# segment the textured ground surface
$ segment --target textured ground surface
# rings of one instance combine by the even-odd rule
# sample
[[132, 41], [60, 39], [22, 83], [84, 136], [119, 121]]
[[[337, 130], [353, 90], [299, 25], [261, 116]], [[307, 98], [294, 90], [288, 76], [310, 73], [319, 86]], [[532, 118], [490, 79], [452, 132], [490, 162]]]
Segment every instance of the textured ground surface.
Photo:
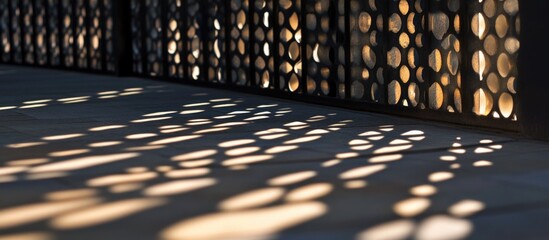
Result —
[[137, 79], [112, 77], [48, 70], [0, 66], [0, 239], [319, 239], [541, 239], [549, 237], [547, 218], [549, 212], [549, 144], [516, 138], [512, 136], [362, 112], [318, 106], [252, 95]]

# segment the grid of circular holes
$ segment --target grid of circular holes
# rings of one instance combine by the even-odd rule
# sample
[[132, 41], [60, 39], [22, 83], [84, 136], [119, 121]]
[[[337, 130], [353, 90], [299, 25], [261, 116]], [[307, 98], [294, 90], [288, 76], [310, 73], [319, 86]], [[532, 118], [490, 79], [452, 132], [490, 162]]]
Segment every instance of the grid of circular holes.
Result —
[[186, 59], [188, 66], [187, 71], [191, 80], [199, 80], [201, 77], [201, 68], [203, 61], [203, 49], [202, 42], [200, 38], [201, 33], [200, 24], [201, 19], [200, 8], [200, 0], [187, 0], [184, 8], [186, 11], [186, 23], [187, 23], [185, 31], [183, 34], [186, 34]]
[[62, 0], [62, 7], [63, 11], [58, 14], [62, 14], [62, 27], [63, 25], [62, 32], [62, 37], [63, 35], [61, 50], [63, 54], [64, 58], [62, 60], [65, 66], [73, 66], [74, 64], [73, 51], [74, 47], [73, 43], [76, 39], [73, 39], [73, 24], [76, 24], [72, 20], [71, 16], [73, 15], [72, 1], [68, 0]]
[[105, 45], [106, 55], [105, 57], [106, 61], [107, 70], [111, 72], [115, 70], [115, 63], [114, 52], [113, 29], [113, 11], [112, 0], [103, 0], [104, 11], [103, 14], [103, 21], [105, 21], [105, 36], [103, 36], [105, 40], [106, 46]]
[[420, 66], [418, 53], [415, 49], [424, 47], [423, 25], [425, 21], [425, 16], [423, 8], [424, 1], [420, 0], [391, 0], [391, 13], [388, 19], [388, 31], [393, 43], [391, 48], [387, 53], [387, 64], [393, 69], [389, 73], [391, 81], [388, 85], [388, 103], [392, 105], [399, 105], [425, 108], [422, 101], [420, 86], [423, 81], [423, 68]]
[[473, 44], [477, 47], [472, 57], [472, 66], [477, 78], [480, 80], [474, 95], [474, 105], [473, 112], [478, 115], [509, 119], [516, 121], [516, 100], [515, 102], [517, 72], [516, 65], [520, 43], [518, 39], [520, 32], [520, 26], [519, 5], [518, 0], [481, 0], [474, 3], [479, 12], [472, 15], [472, 30], [475, 36], [475, 41], [479, 44]]
[[280, 41], [278, 49], [278, 53], [280, 57], [279, 78], [280, 88], [292, 92], [296, 92], [300, 90], [300, 79], [302, 75], [301, 50], [301, 26], [299, 18], [299, 14], [301, 13], [301, 1], [281, 0], [277, 2], [279, 3], [278, 24], [280, 30], [279, 35]]
[[381, 101], [382, 95], [378, 86], [384, 85], [383, 67], [384, 61], [382, 50], [382, 42], [384, 19], [383, 15], [385, 4], [385, 0], [373, 0], [367, 1], [351, 0], [350, 5], [351, 53], [351, 99], [364, 100], [371, 102], [377, 102]]
[[153, 76], [162, 76], [162, 43], [161, 39], [163, 30], [162, 27], [162, 22], [160, 14], [160, 0], [152, 0], [148, 1], [145, 1], [146, 16], [145, 21], [145, 29], [147, 30], [145, 44], [144, 42], [147, 52], [147, 70], [146, 74]]
[[77, 15], [76, 30], [76, 40], [75, 38], [77, 49], [77, 53], [78, 59], [76, 59], [77, 67], [82, 68], [88, 68], [88, 50], [86, 44], [86, 38], [88, 37], [88, 33], [86, 27], [86, 19], [88, 16], [84, 2], [84, 0], [78, 0], [72, 3], [77, 5], [76, 10]]
[[[34, 19], [34, 10], [32, 4], [29, 0], [22, 0], [22, 7], [21, 11], [23, 15], [23, 24], [22, 28], [23, 34], [23, 40], [22, 45], [25, 51], [24, 62], [26, 63], [33, 64], [35, 63], [34, 58], [34, 49], [33, 39], [34, 31], [33, 25]], [[20, 1], [15, 1], [18, 2]]]
[[274, 76], [273, 37], [272, 15], [274, 0], [255, 0], [254, 9], [253, 21], [255, 42], [254, 46], [255, 60], [255, 84], [261, 88], [271, 88]]
[[35, 39], [36, 37], [36, 56], [38, 65], [45, 65], [47, 62], [46, 30], [45, 14], [46, 8], [43, 1], [34, 1], [36, 13], [35, 12], [34, 21], [36, 33]]
[[[334, 11], [335, 5], [331, 0], [310, 0], [307, 2], [306, 15], [307, 41], [306, 45], [307, 49], [308, 73], [306, 74], [307, 84], [307, 93], [317, 95], [328, 95], [335, 90], [333, 86], [334, 77], [333, 75], [337, 70], [335, 55], [337, 45], [335, 31], [335, 27], [331, 26], [332, 21], [330, 13]], [[290, 53], [299, 51], [299, 47], [291, 48], [298, 44], [293, 43], [290, 46]]]
[[91, 61], [89, 64], [92, 69], [100, 70], [102, 68], [101, 55], [101, 51], [100, 47], [103, 36], [100, 27], [100, 23], [102, 20], [102, 13], [99, 7], [99, 0], [89, 0], [89, 20], [90, 24], [89, 29], [89, 38], [88, 40], [90, 45], [89, 49], [89, 53]]
[[448, 1], [434, 1], [430, 2], [430, 10], [434, 12], [429, 15], [429, 26], [432, 50], [429, 55], [429, 67], [431, 75], [435, 82], [431, 84], [429, 94], [429, 108], [431, 109], [452, 112], [462, 112], [461, 85], [461, 43], [458, 37], [460, 32], [461, 22], [460, 16], [458, 12], [461, 6], [459, 0], [450, 0]]
[[[142, 66], [143, 65], [141, 56], [142, 42], [141, 28], [143, 19], [142, 19], [140, 14], [141, 4], [141, 0], [131, 0], [130, 6], [131, 8], [132, 22], [131, 20], [132, 28], [132, 45], [133, 67], [133, 71], [142, 75], [143, 71]], [[52, 1], [54, 0], [49, 0]]]
[[208, 81], [222, 83], [224, 83], [226, 79], [225, 74], [225, 62], [226, 60], [224, 55], [225, 51], [225, 30], [224, 17], [225, 15], [223, 5], [225, 1], [221, 0], [212, 0], [212, 4], [208, 8], [208, 19], [207, 19], [209, 31], [207, 51], [209, 52], [209, 58]]
[[168, 73], [170, 77], [184, 77], [183, 61], [184, 59], [184, 44], [186, 43], [184, 34], [181, 32], [185, 29], [181, 25], [182, 21], [181, 16], [182, 6], [175, 1], [168, 1], [167, 14], [167, 27], [166, 31], [167, 41], [167, 47], [166, 45], [168, 56], [167, 54]]
[[7, 4], [7, 1], [0, 1], [0, 44], [1, 48], [0, 51], [1, 55], [0, 56], [0, 60], [7, 62], [10, 60], [11, 45], [9, 41], [9, 32], [8, 28], [9, 14], [8, 15], [9, 8]]
[[249, 46], [250, 34], [250, 23], [248, 18], [249, 4], [249, 0], [231, 0], [231, 11], [230, 15], [231, 25], [230, 39], [231, 65], [231, 76], [234, 83], [238, 85], [250, 85], [247, 74], [250, 64]]

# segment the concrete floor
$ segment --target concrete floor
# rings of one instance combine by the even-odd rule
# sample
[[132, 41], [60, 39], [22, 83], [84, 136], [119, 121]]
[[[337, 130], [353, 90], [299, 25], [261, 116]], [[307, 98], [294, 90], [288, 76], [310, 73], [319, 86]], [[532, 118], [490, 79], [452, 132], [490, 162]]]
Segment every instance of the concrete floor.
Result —
[[130, 78], [121, 78], [48, 70], [6, 66], [0, 66], [0, 239], [343, 239], [549, 239], [549, 144], [455, 126], [306, 104], [259, 96]]

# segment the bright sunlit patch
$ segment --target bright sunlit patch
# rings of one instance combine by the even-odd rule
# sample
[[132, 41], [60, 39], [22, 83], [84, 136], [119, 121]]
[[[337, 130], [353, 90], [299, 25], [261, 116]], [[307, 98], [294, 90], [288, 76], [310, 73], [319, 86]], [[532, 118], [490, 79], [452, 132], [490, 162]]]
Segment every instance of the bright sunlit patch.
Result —
[[333, 160], [329, 160], [322, 163], [321, 166], [327, 168], [327, 167], [331, 167], [337, 165], [343, 161], [339, 159], [331, 159]]
[[149, 145], [162, 145], [176, 143], [182, 142], [198, 138], [199, 138], [203, 135], [189, 135], [185, 136], [180, 136], [163, 139], [155, 141], [149, 143]]
[[166, 146], [162, 145], [148, 145], [146, 146], [138, 146], [125, 148], [126, 151], [149, 151], [161, 149], [166, 148]]
[[344, 187], [348, 189], [358, 189], [363, 188], [367, 186], [367, 182], [363, 180], [349, 180], [351, 181], [347, 181], [344, 183]]
[[488, 148], [483, 147], [479, 147], [477, 148], [473, 151], [477, 154], [480, 154], [491, 153], [495, 150]]
[[457, 159], [457, 157], [455, 156], [451, 156], [447, 155], [449, 156], [441, 156], [439, 159], [443, 161], [456, 161]]
[[8, 110], [15, 109], [18, 107], [16, 106], [2, 106], [4, 107], [0, 107], [0, 111]]
[[473, 226], [468, 220], [460, 219], [442, 215], [437, 215], [428, 218], [422, 221], [419, 226], [417, 230], [415, 235], [415, 239], [464, 239], [473, 231]]
[[149, 118], [133, 120], [130, 122], [135, 123], [144, 123], [149, 122], [160, 121], [170, 119], [174, 117], [158, 117], [156, 118]]
[[336, 158], [341, 159], [355, 158], [359, 156], [360, 156], [360, 154], [356, 152], [348, 152], [344, 153], [340, 153], [336, 154]]
[[182, 115], [187, 115], [201, 113], [205, 111], [206, 110], [202, 110], [199, 109], [195, 110], [185, 110], [180, 112], [179, 114]]
[[156, 112], [143, 115], [143, 117], [155, 117], [159, 116], [170, 115], [178, 112], [176, 111], [165, 111], [161, 112]]
[[316, 202], [307, 202], [303, 203], [289, 204], [279, 206], [243, 211], [210, 214], [184, 220], [171, 226], [163, 231], [161, 235], [162, 239], [166, 240], [185, 239], [266, 239], [274, 234], [317, 218], [325, 214], [327, 210], [327, 206], [322, 203]]
[[314, 171], [303, 171], [301, 172], [291, 173], [273, 178], [267, 181], [268, 185], [275, 186], [285, 186], [294, 184], [305, 181], [312, 178], [316, 176], [318, 174]]
[[386, 169], [386, 165], [381, 164], [379, 165], [372, 165], [354, 168], [344, 172], [338, 176], [342, 179], [350, 179], [363, 178], [374, 174], [382, 171]]
[[41, 164], [49, 162], [49, 159], [47, 158], [35, 158], [33, 159], [24, 159], [14, 160], [7, 162], [7, 165], [12, 166], [29, 166]]
[[129, 199], [100, 205], [76, 211], [54, 218], [51, 222], [52, 226], [57, 229], [75, 229], [89, 227], [103, 224], [117, 220], [145, 210], [163, 205], [168, 201], [161, 199], [142, 198], [144, 199]]
[[100, 199], [90, 198], [68, 201], [60, 201], [17, 206], [13, 208], [5, 209], [0, 210], [0, 229], [5, 229], [10, 228], [43, 220], [59, 214], [65, 212], [96, 204], [100, 202]]
[[25, 232], [23, 233], [19, 233], [4, 235], [0, 235], [0, 239], [3, 240], [51, 240], [55, 239], [53, 235], [49, 233], [43, 232]]
[[108, 95], [117, 94], [120, 92], [118, 91], [103, 91], [105, 92], [100, 92], [96, 94], [98, 95]]
[[19, 107], [19, 109], [27, 109], [38, 108], [48, 106], [48, 104], [35, 104], [31, 105], [27, 105]]
[[217, 150], [211, 149], [206, 149], [208, 150], [203, 150], [187, 153], [175, 156], [170, 159], [173, 161], [185, 161], [199, 159], [209, 157], [215, 155], [217, 152]]
[[265, 149], [265, 153], [270, 154], [276, 154], [291, 151], [299, 148], [299, 146], [297, 145], [288, 145], [284, 146], [277, 146], [270, 148], [266, 150]]
[[276, 134], [266, 135], [260, 136], [260, 139], [265, 140], [272, 140], [284, 137], [290, 135], [287, 133], [279, 133], [281, 134]]
[[250, 144], [255, 142], [255, 140], [253, 139], [241, 139], [237, 140], [234, 140], [223, 142], [217, 145], [220, 147], [224, 148], [228, 148], [240, 146]]
[[123, 193], [135, 191], [142, 189], [144, 185], [140, 183], [124, 183], [122, 184], [118, 184], [114, 185], [109, 188], [109, 191], [113, 193]]
[[467, 217], [475, 214], [485, 209], [485, 204], [479, 201], [475, 200], [467, 199], [468, 200], [463, 200], [452, 205], [448, 210], [448, 212], [454, 216], [459, 217]]
[[372, 163], [381, 163], [397, 161], [402, 159], [404, 155], [400, 154], [392, 154], [390, 155], [385, 155], [373, 157], [369, 159], [369, 162]]
[[0, 167], [0, 176], [14, 174], [22, 172], [27, 170], [29, 168], [25, 166], [9, 166], [7, 167]]
[[246, 209], [254, 208], [264, 206], [274, 202], [278, 200], [283, 196], [285, 192], [283, 188], [264, 188], [262, 189], [254, 190], [237, 195], [224, 200], [219, 203], [218, 208], [225, 211], [230, 211]]
[[230, 98], [220, 98], [218, 99], [211, 99], [210, 102], [225, 102], [233, 100]]
[[88, 149], [73, 149], [71, 150], [59, 151], [48, 154], [51, 157], [64, 157], [78, 155], [90, 152], [90, 150]]
[[169, 129], [161, 130], [160, 132], [164, 134], [174, 133], [184, 131], [190, 129], [188, 128], [172, 128], [174, 129]]
[[413, 145], [400, 145], [396, 146], [392, 146], [384, 147], [374, 150], [374, 154], [378, 154], [397, 153], [402, 151], [407, 150], [413, 147]]
[[429, 178], [429, 181], [434, 182], [440, 182], [449, 180], [453, 178], [454, 176], [454, 174], [450, 172], [437, 172], [430, 174], [428, 178]]
[[413, 217], [418, 215], [422, 213], [431, 205], [431, 201], [429, 199], [425, 198], [411, 198], [399, 202], [394, 205], [393, 209], [395, 213], [403, 217]]
[[89, 96], [77, 96], [79, 97], [75, 97], [65, 98], [59, 99], [56, 101], [63, 102], [67, 102], [81, 100], [89, 99], [91, 97]]
[[103, 176], [91, 179], [85, 183], [89, 186], [96, 187], [107, 186], [124, 183], [141, 182], [156, 178], [158, 174], [154, 172], [145, 172], [141, 173], [119, 174]]
[[21, 143], [9, 144], [5, 146], [9, 148], [13, 148], [15, 149], [31, 147], [43, 145], [48, 144], [45, 142], [24, 142], [26, 143]]
[[109, 125], [105, 126], [102, 126], [89, 129], [89, 131], [95, 132], [104, 131], [110, 130], [123, 128], [128, 127], [125, 125]]
[[210, 165], [215, 162], [214, 161], [213, 159], [201, 159], [199, 160], [185, 161], [180, 163], [179, 165], [182, 167], [189, 168], [202, 167]]
[[88, 145], [89, 147], [96, 148], [108, 147], [122, 144], [124, 142], [118, 141], [105, 141], [107, 142], [102, 142], [92, 143]]
[[485, 160], [479, 160], [481, 161], [477, 161], [473, 163], [473, 166], [478, 167], [486, 167], [493, 166], [493, 163], [491, 161]]
[[62, 201], [69, 200], [86, 198], [93, 197], [98, 193], [98, 191], [94, 189], [73, 189], [71, 190], [66, 190], [48, 193], [44, 198], [47, 200], [52, 201]]
[[183, 105], [183, 107], [189, 108], [191, 107], [195, 107], [206, 106], [210, 104], [209, 102], [205, 102], [201, 103], [196, 103]]
[[314, 136], [302, 137], [290, 140], [284, 142], [284, 144], [293, 144], [306, 143], [314, 141], [319, 139], [322, 137], [317, 135], [318, 136]]
[[388, 222], [377, 225], [370, 228], [358, 234], [356, 240], [379, 240], [408, 239], [412, 234], [415, 228], [415, 223], [411, 220], [395, 220], [397, 221]]
[[68, 134], [62, 135], [50, 136], [44, 137], [41, 139], [48, 141], [52, 141], [63, 140], [76, 138], [81, 137], [86, 135], [82, 134], [76, 133], [78, 134]]
[[118, 154], [102, 155], [91, 156], [74, 159], [63, 161], [51, 163], [35, 167], [29, 171], [33, 173], [38, 173], [60, 171], [68, 171], [82, 169], [96, 166], [109, 163], [128, 159], [137, 157], [141, 154], [135, 153], [122, 153]]
[[332, 192], [333, 186], [329, 183], [314, 183], [312, 184], [306, 185], [293, 190], [289, 192], [285, 198], [286, 201], [291, 202], [296, 202], [311, 201], [325, 196]]
[[217, 180], [210, 178], [202, 178], [200, 179], [180, 180], [162, 183], [155, 185], [149, 187], [144, 190], [144, 195], [149, 196], [165, 196], [181, 194], [200, 189], [215, 185], [217, 182]]
[[268, 116], [255, 116], [253, 117], [252, 117], [244, 119], [244, 121], [255, 121], [264, 119], [268, 119], [270, 117]]
[[153, 137], [158, 136], [157, 134], [153, 133], [141, 133], [137, 134], [134, 134], [126, 136], [126, 139], [135, 140], [149, 138]]
[[32, 104], [47, 103], [52, 101], [52, 99], [44, 99], [40, 100], [36, 100], [23, 102], [23, 104]]
[[418, 197], [426, 197], [431, 196], [437, 193], [437, 189], [435, 186], [429, 185], [420, 185], [418, 186], [413, 187], [410, 189], [410, 193]]
[[228, 156], [234, 157], [235, 156], [240, 156], [250, 154], [258, 151], [262, 148], [253, 146], [254, 147], [245, 147], [228, 150], [224, 153]]
[[207, 168], [195, 168], [193, 169], [189, 169], [173, 170], [166, 173], [165, 174], [166, 177], [171, 178], [185, 178], [196, 177], [205, 175], [210, 174], [211, 170]]
[[280, 133], [284, 133], [288, 132], [288, 130], [280, 128], [274, 128], [270, 129], [261, 131], [255, 133], [254, 135], [258, 135], [258, 136], [270, 134]]
[[228, 167], [228, 166], [243, 165], [260, 162], [272, 159], [274, 157], [271, 155], [253, 155], [251, 156], [246, 156], [229, 159], [226, 160], [222, 162], [222, 165]]
[[320, 135], [329, 133], [329, 131], [328, 130], [320, 129], [314, 129], [316, 130], [312, 130], [306, 133], [305, 135]]

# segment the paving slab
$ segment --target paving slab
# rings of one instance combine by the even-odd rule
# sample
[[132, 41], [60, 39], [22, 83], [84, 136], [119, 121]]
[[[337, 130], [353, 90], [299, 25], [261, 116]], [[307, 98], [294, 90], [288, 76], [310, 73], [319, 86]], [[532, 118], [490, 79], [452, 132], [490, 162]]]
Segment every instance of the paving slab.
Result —
[[549, 207], [549, 144], [521, 138], [514, 133], [505, 133], [358, 111], [321, 106], [262, 96], [149, 80], [0, 65], [0, 208], [0, 239], [324, 239], [502, 239], [507, 237], [525, 239], [549, 239], [545, 221]]

